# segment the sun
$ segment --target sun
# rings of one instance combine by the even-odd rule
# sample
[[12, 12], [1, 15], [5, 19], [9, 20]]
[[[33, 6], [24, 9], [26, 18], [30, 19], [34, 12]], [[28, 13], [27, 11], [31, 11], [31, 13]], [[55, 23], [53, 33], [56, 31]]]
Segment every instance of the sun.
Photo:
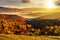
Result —
[[37, 5], [35, 6], [39, 5], [37, 6], [48, 8], [54, 8], [55, 6], [55, 0], [29, 0], [33, 3]]
[[45, 6], [47, 7], [45, 8], [54, 8], [55, 6], [54, 7], [55, 3], [54, 5], [54, 0], [46, 0]]

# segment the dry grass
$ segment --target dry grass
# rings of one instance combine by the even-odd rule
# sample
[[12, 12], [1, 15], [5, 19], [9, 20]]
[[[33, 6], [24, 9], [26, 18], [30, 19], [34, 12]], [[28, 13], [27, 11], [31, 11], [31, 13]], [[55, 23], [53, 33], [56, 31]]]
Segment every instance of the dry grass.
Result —
[[60, 40], [60, 36], [30, 36], [18, 35], [8, 35], [0, 34], [0, 40]]

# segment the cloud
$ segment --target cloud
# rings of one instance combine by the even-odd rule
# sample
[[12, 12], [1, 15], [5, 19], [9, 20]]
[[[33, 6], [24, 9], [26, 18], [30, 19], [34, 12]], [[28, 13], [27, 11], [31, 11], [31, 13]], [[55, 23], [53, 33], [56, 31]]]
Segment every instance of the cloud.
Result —
[[0, 5], [20, 5], [22, 3], [28, 3], [28, 1], [26, 0], [0, 0]]
[[44, 5], [46, 2], [46, 0], [0, 0], [0, 6], [7, 7], [20, 8], [26, 8], [24, 7], [28, 8], [33, 7], [31, 8], [38, 7], [45, 7], [45, 5]]
[[60, 6], [60, 0], [57, 0], [55, 1], [56, 5]]
[[18, 7], [23, 6], [27, 6], [29, 2], [29, 0], [0, 0], [0, 6], [12, 7]]
[[[33, 2], [31, 3], [32, 0], [0, 0], [0, 6], [7, 7], [19, 8], [24, 8], [24, 7], [28, 8], [33, 7], [33, 8], [35, 7], [39, 7], [41, 6], [37, 6], [41, 4], [36, 4]], [[38, 1], [40, 0], [36, 0]]]

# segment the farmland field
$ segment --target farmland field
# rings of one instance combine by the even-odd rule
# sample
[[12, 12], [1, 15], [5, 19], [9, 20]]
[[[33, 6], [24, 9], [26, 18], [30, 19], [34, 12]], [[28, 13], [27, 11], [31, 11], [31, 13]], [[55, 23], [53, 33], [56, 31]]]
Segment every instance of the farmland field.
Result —
[[12, 35], [0, 34], [0, 40], [60, 40], [60, 36], [31, 36], [19, 35]]

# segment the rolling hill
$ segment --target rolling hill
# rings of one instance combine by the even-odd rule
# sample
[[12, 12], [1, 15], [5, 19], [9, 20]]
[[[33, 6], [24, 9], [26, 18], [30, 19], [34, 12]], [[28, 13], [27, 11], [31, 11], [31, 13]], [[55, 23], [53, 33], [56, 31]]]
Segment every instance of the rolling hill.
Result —
[[19, 22], [24, 22], [25, 20], [26, 19], [22, 17], [17, 15], [10, 15], [4, 14], [0, 14], [0, 19], [8, 19], [15, 20]]
[[58, 13], [53, 13], [46, 15], [39, 17], [39, 19], [60, 19], [60, 13], [56, 12]]

